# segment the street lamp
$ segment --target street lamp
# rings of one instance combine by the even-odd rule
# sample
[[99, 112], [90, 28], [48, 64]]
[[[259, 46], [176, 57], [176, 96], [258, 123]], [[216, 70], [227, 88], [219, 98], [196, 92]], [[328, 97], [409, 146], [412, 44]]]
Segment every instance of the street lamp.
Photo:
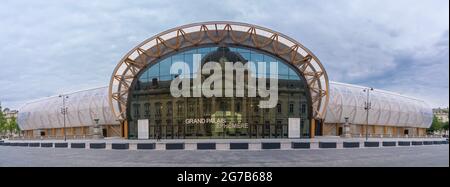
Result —
[[372, 88], [364, 88], [363, 91], [367, 93], [367, 98], [366, 96], [367, 102], [366, 100], [364, 108], [366, 111], [366, 142], [368, 139], [368, 133], [369, 117], [369, 111], [371, 108], [370, 96], [369, 92], [375, 90]]
[[64, 134], [64, 141], [66, 141], [66, 121], [67, 107], [65, 105], [66, 99], [70, 98], [66, 95], [59, 95], [59, 97], [63, 99], [63, 105], [61, 109], [61, 114], [63, 114], [63, 118]]

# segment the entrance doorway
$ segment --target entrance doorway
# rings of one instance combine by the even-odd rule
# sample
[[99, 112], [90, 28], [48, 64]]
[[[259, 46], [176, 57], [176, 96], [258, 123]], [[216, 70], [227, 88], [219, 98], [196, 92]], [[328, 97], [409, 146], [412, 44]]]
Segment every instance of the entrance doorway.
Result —
[[322, 133], [323, 125], [321, 120], [319, 120], [311, 119], [316, 121], [315, 133], [314, 131], [315, 135], [316, 136], [322, 136]]

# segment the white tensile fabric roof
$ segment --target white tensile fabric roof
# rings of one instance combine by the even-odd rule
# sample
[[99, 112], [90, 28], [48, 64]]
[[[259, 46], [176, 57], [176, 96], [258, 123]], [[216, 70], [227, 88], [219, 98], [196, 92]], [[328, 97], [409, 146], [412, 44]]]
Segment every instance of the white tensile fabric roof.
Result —
[[[428, 128], [431, 124], [432, 120], [432, 110], [424, 101], [394, 93], [376, 89], [370, 92], [370, 99], [372, 108], [369, 113], [369, 125], [376, 125]], [[119, 124], [118, 120], [112, 113], [108, 100], [108, 86], [70, 93], [66, 103], [68, 110], [66, 117], [66, 127], [94, 126], [94, 119], [99, 119], [99, 124]], [[344, 123], [347, 116], [350, 124], [366, 124], [366, 112], [364, 109], [364, 103], [367, 97], [366, 92], [362, 92], [365, 87], [354, 85], [335, 82], [330, 82], [330, 98], [325, 119], [325, 123]], [[61, 128], [64, 126], [63, 119], [63, 115], [61, 114], [62, 98], [56, 96], [45, 98], [27, 103], [19, 109], [18, 121], [19, 125], [22, 130], [53, 128]]]
[[[372, 125], [392, 126], [403, 127], [413, 127], [428, 128], [431, 124], [433, 116], [431, 108], [422, 100], [382, 90], [375, 89], [369, 92], [369, 95], [371, 106], [369, 113], [369, 124]], [[344, 123], [347, 116], [350, 124], [367, 124], [367, 113], [365, 109], [365, 103], [367, 100], [367, 92], [363, 91], [365, 87], [354, 85], [335, 82], [330, 82], [330, 98], [325, 119], [325, 123]]]
[[[80, 91], [68, 94], [66, 94], [68, 97], [65, 104], [68, 109], [66, 117], [66, 127], [94, 126], [95, 122], [94, 119], [99, 119], [99, 124], [120, 124], [113, 115], [109, 106], [108, 95], [108, 86]], [[62, 98], [53, 95], [52, 97], [44, 98], [27, 103], [19, 109], [18, 120], [19, 125], [22, 130], [38, 129], [43, 128], [60, 128], [64, 127], [63, 118], [61, 111], [62, 105]]]

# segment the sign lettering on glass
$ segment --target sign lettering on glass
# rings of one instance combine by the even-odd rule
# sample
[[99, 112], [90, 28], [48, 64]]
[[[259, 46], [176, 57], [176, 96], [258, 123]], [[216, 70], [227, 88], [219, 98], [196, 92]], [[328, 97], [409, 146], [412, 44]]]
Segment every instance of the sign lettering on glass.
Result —
[[189, 119], [185, 119], [185, 124], [188, 125], [198, 125], [211, 124], [218, 128], [248, 128], [248, 123], [241, 123], [240, 121], [236, 122], [229, 122], [227, 123], [226, 119], [222, 118], [187, 118]]

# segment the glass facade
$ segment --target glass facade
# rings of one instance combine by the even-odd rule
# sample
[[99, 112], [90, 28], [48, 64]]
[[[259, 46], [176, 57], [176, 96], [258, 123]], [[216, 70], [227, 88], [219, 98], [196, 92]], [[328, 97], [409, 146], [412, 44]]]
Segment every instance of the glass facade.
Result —
[[[180, 52], [163, 58], [158, 62], [144, 70], [132, 85], [128, 105], [127, 115], [129, 127], [129, 139], [137, 138], [138, 130], [138, 120], [149, 120], [149, 139], [180, 139], [195, 138], [199, 139], [222, 138], [288, 138], [288, 118], [300, 118], [301, 137], [309, 137], [310, 105], [306, 81], [296, 72], [295, 67], [292, 67], [274, 56], [257, 50], [238, 47], [199, 47]], [[255, 97], [173, 97], [170, 92], [170, 84], [178, 75], [170, 74], [171, 65], [176, 62], [185, 62], [190, 74], [191, 79], [196, 78], [197, 73], [193, 66], [194, 54], [200, 54], [202, 63], [211, 61], [220, 62], [266, 62], [266, 72], [258, 72], [258, 63], [251, 70], [251, 77], [270, 77], [271, 73], [268, 63], [275, 62], [278, 67], [278, 101], [276, 106], [272, 108], [262, 108], [258, 106], [260, 101], [268, 98]], [[202, 80], [208, 77], [202, 76]]]

